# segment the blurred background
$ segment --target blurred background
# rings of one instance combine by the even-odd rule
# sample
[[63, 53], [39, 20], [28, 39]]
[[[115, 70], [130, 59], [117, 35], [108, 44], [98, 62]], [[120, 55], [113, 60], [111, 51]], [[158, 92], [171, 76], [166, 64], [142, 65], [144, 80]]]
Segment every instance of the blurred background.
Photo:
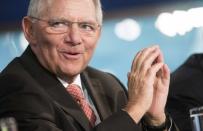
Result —
[[[117, 76], [126, 86], [127, 82], [127, 73], [130, 69], [131, 63], [135, 55], [139, 50], [152, 45], [158, 44], [162, 50], [164, 55], [165, 61], [168, 65], [171, 71], [172, 72], [184, 62], [191, 54], [203, 52], [203, 0], [101, 0], [103, 5], [104, 17], [104, 21], [102, 29], [102, 34], [97, 48], [95, 54], [90, 63], [90, 65], [102, 70], [110, 72]], [[21, 31], [21, 19], [26, 13], [29, 0], [12, 0], [12, 2], [8, 0], [0, 0], [0, 70], [1, 72], [9, 62], [16, 56], [20, 56], [28, 44]]]

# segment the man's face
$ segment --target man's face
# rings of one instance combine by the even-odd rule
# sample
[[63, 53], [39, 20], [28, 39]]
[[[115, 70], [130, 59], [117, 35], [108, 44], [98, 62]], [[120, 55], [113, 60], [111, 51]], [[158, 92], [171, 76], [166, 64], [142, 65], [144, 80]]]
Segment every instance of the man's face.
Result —
[[64, 23], [67, 24], [66, 21], [78, 22], [93, 23], [97, 23], [96, 19], [95, 8], [92, 0], [53, 0], [51, 6], [44, 10], [40, 18], [46, 21], [42, 21], [38, 20], [32, 24], [33, 31], [32, 34], [33, 38], [29, 40], [29, 37], [28, 39], [34, 52], [42, 65], [47, 69], [63, 79], [70, 81], [86, 67], [92, 56], [98, 39], [100, 34], [100, 28], [97, 28], [94, 33], [88, 34], [90, 28], [83, 24], [79, 26], [75, 23], [71, 24], [68, 24], [67, 32], [63, 33], [59, 33], [57, 34], [49, 32], [47, 27], [51, 25], [55, 28], [55, 27], [60, 28]]

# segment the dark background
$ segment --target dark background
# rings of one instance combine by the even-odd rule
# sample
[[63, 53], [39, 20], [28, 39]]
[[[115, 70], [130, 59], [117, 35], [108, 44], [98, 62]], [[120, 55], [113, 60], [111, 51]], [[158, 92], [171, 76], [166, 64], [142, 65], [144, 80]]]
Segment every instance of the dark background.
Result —
[[[0, 3], [0, 26], [4, 25], [5, 23], [8, 24], [19, 24], [23, 16], [26, 15], [29, 0], [1, 0]], [[103, 10], [106, 12], [114, 11], [119, 10], [126, 9], [138, 6], [151, 6], [159, 4], [166, 4], [176, 2], [200, 1], [202, 0], [101, 0], [103, 6]]]

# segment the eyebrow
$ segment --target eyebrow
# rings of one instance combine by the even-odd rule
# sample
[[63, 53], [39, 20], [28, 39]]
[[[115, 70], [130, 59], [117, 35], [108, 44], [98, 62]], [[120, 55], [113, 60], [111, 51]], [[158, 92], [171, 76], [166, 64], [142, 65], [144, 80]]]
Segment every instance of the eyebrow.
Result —
[[[67, 21], [74, 22], [76, 21], [72, 21], [68, 19], [61, 17], [63, 18], [53, 18], [48, 21], [59, 21], [66, 22]], [[91, 19], [87, 20], [89, 19], [85, 19], [83, 20], [79, 20], [75, 22], [82, 22], [93, 23], [97, 23], [97, 21], [95, 20], [89, 20]]]
[[53, 18], [49, 19], [49, 21], [69, 21], [69, 20], [62, 18]]

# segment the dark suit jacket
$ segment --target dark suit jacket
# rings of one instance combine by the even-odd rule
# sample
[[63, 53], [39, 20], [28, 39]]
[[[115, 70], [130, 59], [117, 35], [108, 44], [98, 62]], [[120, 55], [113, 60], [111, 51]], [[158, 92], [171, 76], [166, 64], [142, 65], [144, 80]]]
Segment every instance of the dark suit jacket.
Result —
[[88, 66], [81, 74], [82, 85], [87, 89], [97, 110], [102, 122], [92, 129], [84, 113], [63, 86], [58, 80], [55, 75], [51, 73], [42, 67], [29, 47], [28, 48], [21, 57], [15, 59], [4, 69], [0, 75], [0, 117], [6, 117], [11, 116], [16, 118], [19, 127], [19, 131], [89, 131], [93, 130], [98, 131], [140, 131], [140, 126], [136, 124], [128, 114], [121, 110], [127, 103], [127, 94], [124, 87], [117, 78], [110, 74], [96, 70]]
[[174, 72], [172, 73], [171, 77], [171, 81], [169, 95], [168, 99], [167, 108], [171, 115], [174, 120], [181, 131], [192, 131], [191, 126], [189, 113], [189, 109], [196, 107], [203, 106], [203, 54], [195, 54], [190, 57], [187, 61]]
[[[92, 130], [86, 117], [79, 106], [77, 104], [67, 92], [63, 86], [56, 78], [56, 76], [45, 69], [39, 64], [36, 58], [29, 47], [20, 58], [15, 58], [2, 72], [0, 76], [0, 117], [5, 117], [12, 116], [16, 118], [19, 127], [19, 131], [88, 131]], [[90, 67], [87, 67], [84, 72], [81, 73], [81, 77], [83, 84], [87, 89], [92, 98], [100, 117], [103, 122], [94, 128], [94, 130], [101, 131], [122, 131], [126, 130], [131, 131], [137, 131], [139, 127], [134, 122], [129, 116], [128, 114], [121, 110], [127, 102], [127, 98], [124, 86], [113, 76], [107, 73], [102, 72], [97, 70]]]

